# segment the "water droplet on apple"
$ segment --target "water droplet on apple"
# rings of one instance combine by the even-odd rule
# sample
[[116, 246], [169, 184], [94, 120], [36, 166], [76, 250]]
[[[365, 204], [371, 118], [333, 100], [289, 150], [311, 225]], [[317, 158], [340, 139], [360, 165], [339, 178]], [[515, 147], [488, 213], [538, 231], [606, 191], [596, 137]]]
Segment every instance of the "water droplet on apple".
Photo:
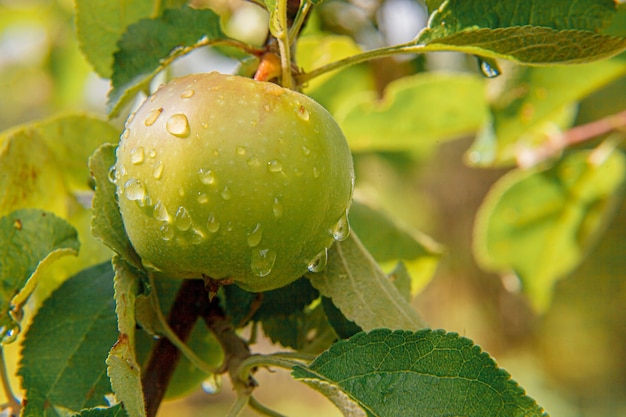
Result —
[[157, 154], [157, 153], [155, 149], [151, 149], [148, 154], [150, 158], [155, 158]]
[[242, 146], [238, 146], [236, 149], [236, 152], [237, 154], [242, 156], [246, 154], [246, 148]]
[[125, 140], [128, 139], [128, 138], [130, 134], [130, 128], [129, 130], [128, 128], [124, 130], [121, 136], [121, 138]]
[[144, 149], [143, 147], [139, 147], [137, 148], [133, 148], [130, 152], [130, 159], [131, 163], [135, 165], [139, 165], [143, 163], [145, 158]]
[[214, 184], [215, 182], [215, 176], [212, 170], [208, 169], [205, 169], [201, 168], [198, 172], [198, 176], [201, 182], [206, 185]]
[[283, 170], [283, 166], [281, 162], [277, 160], [272, 160], [267, 163], [268, 171], [275, 173], [281, 172]]
[[208, 231], [212, 233], [216, 233], [220, 228], [220, 222], [216, 219], [214, 215], [210, 215], [208, 219], [207, 226]]
[[337, 241], [343, 241], [348, 237], [350, 232], [350, 228], [348, 219], [347, 214], [344, 214], [338, 221], [331, 229], [332, 237]]
[[161, 161], [157, 161], [152, 165], [153, 171], [152, 169], [152, 174], [153, 178], [158, 179], [160, 179], [162, 177], [163, 169], [163, 164]]
[[192, 228], [192, 236], [191, 240], [193, 244], [197, 245], [203, 242], [206, 238], [204, 234], [199, 230], [194, 228], [193, 230]]
[[163, 240], [168, 241], [174, 238], [175, 232], [172, 226], [168, 224], [162, 224], [160, 228], [161, 236]]
[[163, 107], [158, 109], [152, 110], [153, 111], [149, 112], [144, 121], [145, 126], [149, 127], [153, 125], [159, 117], [163, 111]]
[[191, 222], [191, 217], [189, 213], [185, 207], [180, 206], [177, 211], [175, 215], [174, 223], [177, 229], [184, 231], [188, 230], [191, 226], [192, 220]]
[[169, 117], [166, 123], [166, 130], [171, 134], [177, 137], [184, 138], [190, 135], [190, 126], [187, 117], [183, 114], [179, 113], [173, 115]]
[[309, 121], [310, 115], [309, 111], [302, 105], [301, 105], [298, 110], [297, 113], [298, 117], [301, 119], [305, 121]]
[[153, 214], [156, 219], [162, 221], [169, 222], [170, 220], [170, 216], [161, 200], [158, 200], [154, 206], [153, 210]]
[[247, 242], [249, 247], [253, 247], [257, 246], [260, 242], [262, 238], [263, 226], [259, 223], [258, 222], [252, 231], [248, 233], [247, 238]]
[[303, 145], [302, 148], [304, 155], [306, 156], [310, 155], [311, 151], [308, 147]]
[[314, 258], [308, 265], [308, 270], [315, 273], [320, 272], [324, 270], [326, 266], [328, 258], [328, 252], [326, 248], [318, 254]]
[[232, 193], [228, 186], [225, 186], [221, 192], [220, 194], [223, 199], [226, 200], [230, 200], [232, 196]]
[[313, 177], [315, 178], [319, 178], [320, 174], [320, 172], [318, 168], [316, 167], [318, 166], [314, 166], [313, 169]]
[[262, 277], [266, 276], [271, 273], [273, 267], [276, 260], [276, 252], [270, 249], [262, 249], [260, 250], [254, 250], [251, 255], [251, 268], [253, 273], [257, 276]]
[[191, 98], [195, 93], [196, 92], [192, 89], [188, 89], [184, 91], [183, 91], [180, 96], [182, 98]]
[[283, 213], [283, 206], [280, 201], [278, 197], [275, 197], [273, 201], [272, 207], [273, 213], [276, 218], [278, 218], [282, 217]]
[[248, 166], [253, 167], [257, 167], [261, 165], [260, 160], [255, 156], [251, 156], [247, 161]]
[[131, 201], [142, 201], [146, 196], [146, 190], [144, 184], [140, 180], [134, 179], [130, 179], [125, 183], [124, 188], [124, 193], [127, 199]]
[[199, 194], [197, 198], [198, 203], [203, 204], [204, 204], [208, 203], [209, 199], [208, 195], [203, 193], [201, 194]]

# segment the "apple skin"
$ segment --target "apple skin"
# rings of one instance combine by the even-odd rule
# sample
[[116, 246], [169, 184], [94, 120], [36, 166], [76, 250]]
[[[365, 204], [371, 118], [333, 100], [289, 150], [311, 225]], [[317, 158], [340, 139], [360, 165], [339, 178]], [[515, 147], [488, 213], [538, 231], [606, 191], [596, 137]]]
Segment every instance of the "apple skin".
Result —
[[349, 231], [346, 215], [351, 202], [354, 185], [354, 173], [351, 153], [339, 126], [324, 108], [306, 96], [273, 84], [232, 75], [206, 73], [184, 76], [162, 86], [128, 119], [116, 153], [115, 180], [120, 210], [129, 239], [147, 267], [177, 278], [207, 278], [236, 283], [245, 290], [257, 292], [271, 290], [291, 283], [309, 270], [323, 269], [326, 251], [334, 241], [344, 239]]

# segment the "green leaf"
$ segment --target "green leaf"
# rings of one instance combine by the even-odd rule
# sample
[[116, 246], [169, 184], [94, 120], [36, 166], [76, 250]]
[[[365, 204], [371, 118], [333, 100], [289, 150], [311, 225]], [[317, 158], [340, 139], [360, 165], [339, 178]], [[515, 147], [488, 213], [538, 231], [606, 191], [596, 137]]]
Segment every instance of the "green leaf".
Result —
[[94, 236], [117, 253], [125, 260], [137, 268], [142, 269], [141, 260], [134, 250], [126, 234], [117, 202], [116, 185], [110, 180], [111, 172], [115, 164], [115, 146], [111, 144], [105, 144], [96, 150], [89, 160], [89, 167], [95, 181], [95, 194], [93, 200], [92, 231]]
[[408, 77], [404, 77], [389, 84], [382, 99], [378, 99], [374, 92], [352, 96], [351, 101], [337, 111], [335, 116], [354, 152], [382, 151], [409, 151], [418, 154], [430, 153], [443, 140], [454, 139], [467, 134], [477, 132], [487, 119], [488, 108], [485, 96], [485, 80], [479, 76], [456, 74], [440, 74], [426, 73]]
[[469, 161], [476, 165], [487, 166], [509, 164], [516, 160], [520, 161], [529, 150], [553, 140], [555, 130], [568, 128], [573, 122], [574, 105], [584, 97], [626, 73], [626, 60], [621, 58], [606, 61], [567, 67], [549, 67], [543, 68], [517, 67], [507, 71], [493, 82], [490, 103], [493, 123], [479, 135], [468, 154]]
[[77, 0], [75, 4], [77, 37], [82, 51], [97, 73], [104, 78], [110, 78], [112, 73], [113, 55], [117, 48], [117, 42], [128, 26], [142, 18], [149, 17], [154, 10], [154, 0], [137, 0], [132, 2], [99, 0]]
[[425, 327], [423, 320], [399, 292], [360, 242], [355, 233], [351, 233], [348, 239], [334, 244], [329, 252], [328, 263], [323, 272], [306, 274], [313, 286], [323, 295], [332, 299], [333, 303], [340, 309], [347, 319], [353, 321], [363, 329], [367, 331], [377, 328], [386, 327], [394, 329], [419, 329]]
[[117, 336], [115, 320], [113, 293], [113, 272], [109, 262], [85, 270], [67, 280], [44, 302], [34, 319], [25, 336], [18, 373], [22, 377], [26, 405], [22, 415], [39, 412], [46, 416], [58, 414], [53, 409], [62, 407], [71, 410], [80, 410], [84, 408], [106, 405], [105, 395], [110, 394], [111, 390], [104, 363], [109, 348], [115, 341]]
[[117, 116], [121, 106], [134, 97], [138, 92], [147, 87], [154, 76], [170, 62], [177, 57], [181, 56], [200, 46], [204, 46], [228, 39], [221, 29], [219, 15], [208, 9], [198, 10], [185, 6], [179, 9], [167, 9], [160, 17], [153, 19], [143, 19], [129, 27], [118, 43], [119, 50], [114, 55], [115, 60], [113, 68], [112, 83], [113, 87], [109, 94], [108, 101], [108, 109], [111, 116]]
[[103, 143], [118, 141], [119, 132], [108, 123], [95, 117], [84, 115], [69, 115], [53, 118], [17, 127], [0, 135], [0, 171], [6, 174], [0, 177], [0, 188], [3, 192], [0, 198], [0, 214], [5, 214], [18, 208], [33, 207], [45, 209], [63, 217], [68, 211], [67, 195], [76, 196], [90, 191], [90, 174], [85, 162], [91, 153]]
[[515, 170], [501, 178], [488, 194], [477, 215], [474, 234], [474, 251], [478, 261], [484, 268], [506, 274], [515, 273], [536, 307], [541, 310], [548, 306], [553, 284], [576, 268], [594, 244], [599, 234], [606, 225], [626, 178], [626, 157], [618, 151], [603, 156], [601, 148], [593, 152], [581, 151], [569, 155], [553, 168], [545, 170]]
[[362, 329], [352, 321], [348, 320], [338, 308], [333, 304], [331, 299], [327, 297], [322, 297], [322, 306], [330, 324], [339, 338], [346, 339], [362, 331]]
[[394, 220], [385, 214], [357, 201], [353, 201], [349, 216], [351, 228], [356, 231], [363, 244], [377, 262], [381, 265], [382, 269], [389, 273], [395, 269], [399, 261], [403, 261], [411, 278], [410, 286], [412, 295], [416, 295], [432, 278], [442, 252], [441, 247], [430, 238], [414, 230], [399, 226]]
[[320, 356], [307, 367], [295, 366], [291, 375], [317, 388], [322, 384], [340, 390], [372, 416], [380, 417], [389, 416], [423, 416], [520, 417], [548, 416], [503, 369], [498, 368], [494, 360], [471, 341], [456, 334], [440, 331], [424, 330], [416, 332], [379, 329], [368, 333], [360, 333], [348, 340], [338, 342]]
[[626, 49], [626, 39], [597, 33], [610, 24], [616, 13], [616, 4], [611, 0], [582, 0], [574, 2], [567, 0], [558, 0], [547, 2], [538, 2], [521, 0], [504, 2], [496, 0], [473, 2], [458, 0], [449, 0], [440, 6], [430, 19], [428, 27], [421, 32], [416, 39], [417, 44], [426, 45], [426, 50], [452, 50], [494, 58], [504, 58], [530, 64], [577, 63], [592, 61], [614, 55]]
[[319, 353], [326, 349], [338, 338], [330, 325], [324, 312], [322, 305], [318, 303], [314, 307], [292, 313], [288, 315], [268, 317], [262, 321], [263, 330], [265, 335], [274, 343], [279, 343], [284, 346], [303, 352], [314, 353]]
[[106, 408], [92, 408], [83, 410], [78, 414], [73, 417], [126, 417], [127, 413], [120, 403], [114, 406]]
[[135, 313], [136, 297], [138, 293], [140, 278], [132, 267], [116, 256], [113, 260], [115, 275], [114, 283], [116, 312], [119, 334], [117, 341], [112, 347], [106, 360], [108, 375], [117, 400], [122, 402], [130, 417], [145, 417], [145, 409], [141, 381], [141, 372], [135, 349], [136, 320]]
[[0, 218], [0, 240], [2, 244], [0, 248], [0, 340], [4, 343], [14, 339], [19, 329], [17, 322], [13, 317], [11, 310], [20, 310], [32, 292], [38, 280], [38, 275], [43, 268], [63, 256], [71, 254], [76, 255], [80, 246], [75, 229], [64, 220], [51, 213], [34, 209], [22, 209], [14, 212], [7, 216]]
[[244, 326], [250, 320], [257, 321], [261, 321], [265, 319], [278, 316], [282, 317], [303, 310], [316, 299], [319, 297], [319, 293], [306, 278], [300, 278], [292, 283], [280, 288], [262, 293], [251, 293], [243, 290], [235, 285], [228, 286], [224, 287], [224, 297], [223, 299], [226, 311], [234, 324], [238, 326]]

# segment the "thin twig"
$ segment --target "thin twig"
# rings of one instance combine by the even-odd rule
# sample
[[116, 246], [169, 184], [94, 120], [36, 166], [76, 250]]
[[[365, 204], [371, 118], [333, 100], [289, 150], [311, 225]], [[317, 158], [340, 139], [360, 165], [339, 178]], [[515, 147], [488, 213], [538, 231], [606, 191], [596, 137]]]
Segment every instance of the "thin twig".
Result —
[[517, 153], [517, 162], [519, 167], [526, 168], [534, 166], [557, 155], [565, 149], [589, 141], [593, 140], [602, 135], [612, 132], [626, 130], [626, 110], [592, 122], [574, 127], [564, 132], [558, 132], [552, 135], [540, 146], [536, 148], [524, 149]]

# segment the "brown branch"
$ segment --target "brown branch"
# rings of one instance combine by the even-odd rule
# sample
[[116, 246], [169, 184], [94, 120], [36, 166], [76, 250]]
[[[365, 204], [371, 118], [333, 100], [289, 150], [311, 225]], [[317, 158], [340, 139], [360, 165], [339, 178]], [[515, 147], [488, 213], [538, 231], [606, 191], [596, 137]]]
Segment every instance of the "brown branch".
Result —
[[[151, 350], [150, 355], [143, 369], [142, 384], [147, 417], [154, 417], [163, 399], [172, 376], [180, 358], [180, 351], [166, 338], [160, 338]], [[209, 297], [202, 280], [184, 280], [171, 307], [168, 322], [171, 328], [181, 340], [186, 341], [202, 311], [206, 309], [209, 303]]]
[[593, 140], [602, 135], [616, 131], [621, 131], [626, 130], [626, 110], [592, 122], [574, 127], [567, 131], [552, 135], [542, 146], [535, 148], [523, 150], [517, 154], [517, 162], [520, 167], [530, 167], [557, 155], [565, 149], [585, 142]]

